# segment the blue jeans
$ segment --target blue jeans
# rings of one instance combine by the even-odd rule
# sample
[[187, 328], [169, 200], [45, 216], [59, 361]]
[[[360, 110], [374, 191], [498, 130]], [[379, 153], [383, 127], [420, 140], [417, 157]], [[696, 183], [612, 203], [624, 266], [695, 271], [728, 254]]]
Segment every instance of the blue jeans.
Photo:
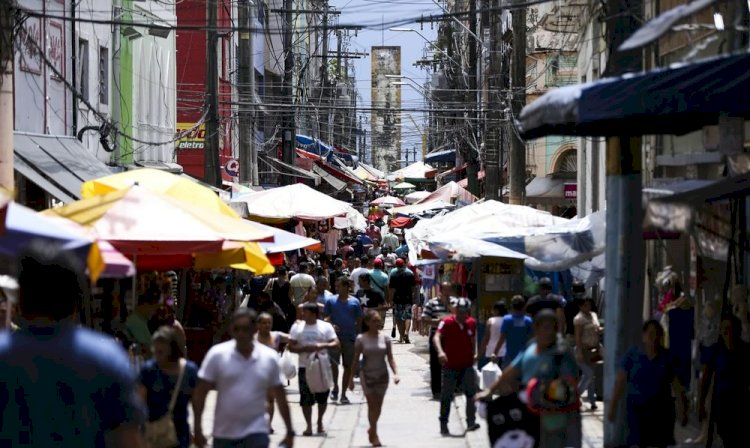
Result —
[[442, 368], [442, 386], [440, 403], [440, 421], [444, 423], [448, 423], [450, 409], [456, 389], [457, 384], [461, 384], [466, 398], [466, 416], [467, 422], [470, 426], [476, 422], [476, 408], [474, 398], [477, 392], [476, 377], [476, 370], [472, 367], [460, 369], [454, 369]]
[[579, 365], [581, 372], [581, 376], [578, 387], [579, 394], [582, 394], [584, 390], [588, 390], [588, 398], [589, 402], [592, 406], [596, 404], [596, 387], [594, 371], [594, 366], [585, 362], [581, 362]]
[[213, 443], [213, 448], [268, 448], [270, 444], [270, 439], [268, 434], [262, 434], [251, 434], [241, 439], [228, 439], [214, 438]]

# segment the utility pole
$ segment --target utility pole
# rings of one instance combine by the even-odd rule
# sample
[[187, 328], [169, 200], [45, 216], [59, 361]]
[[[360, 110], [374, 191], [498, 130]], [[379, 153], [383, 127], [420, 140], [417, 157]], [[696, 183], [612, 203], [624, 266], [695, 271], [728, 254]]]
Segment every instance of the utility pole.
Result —
[[240, 183], [258, 185], [258, 164], [255, 137], [255, 114], [253, 38], [253, 8], [248, 0], [239, 0], [238, 7], [238, 20], [241, 29], [239, 37], [238, 56], [239, 60], [238, 69], [240, 106], [239, 119], [239, 151]]
[[[606, 284], [605, 347], [604, 378], [605, 402], [610, 403], [618, 363], [630, 346], [640, 341], [643, 316], [644, 267], [639, 261], [644, 259], [645, 251], [642, 233], [642, 185], [641, 138], [629, 135], [607, 138], [606, 167], [607, 221], [606, 254], [607, 278]], [[605, 76], [612, 76], [633, 71], [640, 71], [643, 64], [641, 51], [620, 52], [616, 49], [641, 26], [644, 6], [641, 0], [607, 0], [607, 37], [609, 52]], [[625, 414], [625, 400], [621, 400], [617, 408], [618, 416], [613, 423], [605, 419], [604, 432], [604, 447], [624, 446], [627, 425]]]
[[320, 69], [321, 103], [326, 117], [320, 122], [320, 138], [330, 145], [330, 135], [332, 128], [331, 120], [330, 97], [330, 84], [328, 78], [328, 57], [329, 53], [328, 22], [328, 5], [326, 1], [323, 5], [322, 32], [322, 59]]
[[[472, 134], [472, 137], [476, 137], [476, 123], [473, 119], [477, 117], [478, 106], [477, 101], [477, 49], [481, 42], [476, 36], [477, 26], [477, 19], [476, 0], [468, 0], [470, 13], [469, 18], [469, 27], [471, 38], [467, 40], [469, 47], [469, 66], [467, 71], [469, 74], [469, 87], [466, 93], [466, 106], [469, 111], [466, 128], [468, 133]], [[477, 151], [469, 145], [467, 145], [466, 153], [467, 175], [467, 183], [468, 191], [478, 197], [479, 195], [479, 184], [478, 180], [479, 162], [477, 155]], [[475, 142], [476, 138], [472, 138]]]
[[[292, 43], [293, 33], [293, 16], [294, 0], [285, 0], [284, 5], [285, 12], [284, 29], [284, 45], [285, 57], [283, 87], [284, 93], [284, 98], [288, 103], [288, 107], [284, 115], [282, 130], [282, 147], [283, 161], [289, 165], [293, 165], [296, 157], [295, 146], [296, 138], [294, 101], [293, 86], [292, 88], [295, 57]], [[291, 183], [291, 179], [287, 176], [281, 176], [281, 182], [283, 186]]]
[[14, 84], [13, 47], [14, 12], [10, 2], [0, 2], [0, 187], [10, 192], [15, 191], [14, 174], [14, 93], [13, 88]]
[[500, 58], [500, 28], [499, 23], [500, 11], [495, 10], [498, 5], [498, 0], [489, 0], [489, 5], [494, 11], [489, 14], [490, 48], [490, 63], [488, 81], [488, 93], [487, 98], [488, 122], [485, 128], [485, 198], [489, 200], [499, 200], [500, 174], [499, 157], [502, 151], [500, 134], [501, 130], [500, 113], [501, 106], [497, 92], [499, 88], [499, 79], [501, 75]]
[[[121, 83], [121, 50], [122, 46], [121, 41], [121, 33], [120, 22], [122, 13], [121, 0], [113, 0], [114, 24], [112, 34], [113, 43], [112, 52], [112, 73], [114, 86], [120, 89]], [[112, 119], [115, 129], [120, 129], [122, 118], [122, 98], [118, 95], [113, 95], [112, 102]], [[121, 152], [120, 135], [115, 131], [113, 141], [114, 146], [113, 157], [113, 163], [118, 166], [121, 164]], [[78, 45], [74, 40], [73, 45]]]
[[206, 127], [206, 148], [204, 152], [204, 175], [206, 183], [220, 188], [222, 179], [219, 163], [219, 140], [218, 87], [218, 64], [217, 45], [218, 41], [217, 26], [217, 0], [208, 0], [206, 4], [207, 10], [207, 37], [206, 41], [207, 51], [206, 84], [206, 97], [208, 112]]
[[[513, 47], [512, 80], [511, 85], [512, 89], [511, 102], [512, 117], [518, 117], [526, 102], [526, 8], [520, 8], [512, 11]], [[509, 204], [523, 205], [525, 201], [526, 175], [526, 146], [524, 141], [520, 139], [517, 132], [511, 132], [510, 137], [511, 141], [509, 163], [509, 181], [510, 189]], [[511, 121], [510, 127], [514, 126]]]

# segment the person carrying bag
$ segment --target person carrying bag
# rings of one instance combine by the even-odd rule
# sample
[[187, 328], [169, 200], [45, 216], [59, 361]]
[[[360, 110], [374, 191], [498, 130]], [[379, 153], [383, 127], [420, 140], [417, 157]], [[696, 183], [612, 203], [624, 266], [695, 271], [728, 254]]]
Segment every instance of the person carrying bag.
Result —
[[147, 422], [145, 428], [145, 436], [147, 444], [151, 448], [173, 448], [179, 445], [177, 434], [173, 419], [173, 412], [182, 383], [185, 371], [186, 361], [180, 358], [180, 368], [178, 378], [175, 384], [167, 412], [163, 416], [156, 420], [151, 422]]

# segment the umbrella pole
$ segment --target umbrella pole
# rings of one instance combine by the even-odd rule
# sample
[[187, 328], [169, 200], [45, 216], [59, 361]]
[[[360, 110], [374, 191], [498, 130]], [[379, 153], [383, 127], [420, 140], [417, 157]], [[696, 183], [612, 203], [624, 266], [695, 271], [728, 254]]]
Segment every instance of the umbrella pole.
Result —
[[138, 273], [137, 264], [137, 254], [135, 254], [133, 261], [135, 267], [135, 271], [132, 280], [131, 304], [131, 311], [134, 312], [137, 304], [136, 298], [137, 278]]

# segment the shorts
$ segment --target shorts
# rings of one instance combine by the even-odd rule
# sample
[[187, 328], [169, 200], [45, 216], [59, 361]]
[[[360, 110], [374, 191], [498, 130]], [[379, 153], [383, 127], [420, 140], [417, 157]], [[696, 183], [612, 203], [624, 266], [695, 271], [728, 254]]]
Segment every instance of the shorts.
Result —
[[344, 367], [350, 367], [352, 364], [354, 356], [354, 351], [355, 341], [343, 338], [339, 334], [340, 347], [337, 349], [330, 349], [328, 350], [331, 363], [338, 365], [342, 362]]
[[413, 315], [412, 312], [412, 304], [394, 304], [393, 311], [394, 319], [398, 321], [406, 321], [411, 320]]
[[306, 368], [299, 368], [298, 372], [298, 376], [300, 395], [300, 402], [301, 406], [312, 406], [317, 403], [317, 404], [322, 405], [327, 404], [329, 391], [318, 393], [312, 393], [306, 381]]
[[251, 434], [240, 439], [230, 439], [214, 438], [213, 443], [213, 448], [266, 448], [270, 446], [270, 439], [268, 434], [256, 433], [258, 434]]

